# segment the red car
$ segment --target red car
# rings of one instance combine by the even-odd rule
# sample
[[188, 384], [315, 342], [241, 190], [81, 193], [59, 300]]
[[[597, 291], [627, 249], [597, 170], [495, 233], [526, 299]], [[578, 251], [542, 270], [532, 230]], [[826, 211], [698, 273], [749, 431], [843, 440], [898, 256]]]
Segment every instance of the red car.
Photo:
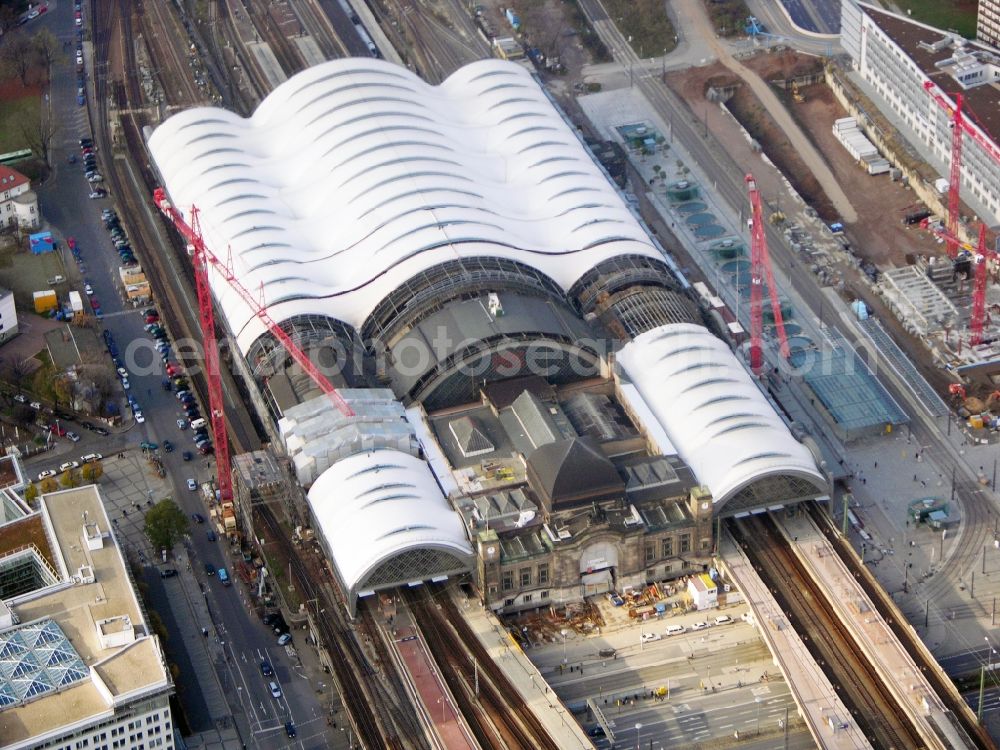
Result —
[[90, 299], [90, 303], [93, 309], [97, 310], [100, 306], [99, 300], [95, 296], [91, 296]]
[[67, 432], [66, 429], [61, 426], [57, 423], [53, 423], [49, 428], [49, 430], [57, 435], [57, 436], [62, 437], [66, 436]]
[[177, 364], [173, 363], [168, 363], [166, 366], [166, 371], [169, 376], [173, 377], [181, 373], [181, 369]]
[[151, 324], [159, 322], [159, 316], [150, 314], [145, 317], [145, 324]]

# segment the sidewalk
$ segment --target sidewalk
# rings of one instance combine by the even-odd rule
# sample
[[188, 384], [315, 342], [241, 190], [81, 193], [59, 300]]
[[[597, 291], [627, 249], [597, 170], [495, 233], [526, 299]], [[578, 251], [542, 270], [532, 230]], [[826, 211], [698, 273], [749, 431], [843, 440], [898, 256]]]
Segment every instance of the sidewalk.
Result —
[[470, 604], [468, 600], [457, 598], [456, 605], [464, 611], [466, 619], [495, 662], [505, 673], [512, 684], [520, 693], [549, 734], [563, 750], [572, 750], [576, 748], [593, 748], [593, 744], [571, 714], [548, 687], [543, 677], [518, 646], [511, 641], [508, 635], [493, 615], [476, 604]]

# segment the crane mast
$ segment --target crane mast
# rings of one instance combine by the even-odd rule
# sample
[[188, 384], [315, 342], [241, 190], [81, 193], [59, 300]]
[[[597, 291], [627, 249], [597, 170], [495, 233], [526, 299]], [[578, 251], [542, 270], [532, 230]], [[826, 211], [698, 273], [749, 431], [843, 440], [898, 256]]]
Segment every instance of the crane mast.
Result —
[[751, 317], [750, 340], [750, 366], [753, 373], [759, 376], [763, 368], [763, 286], [767, 284], [774, 323], [778, 336], [781, 355], [786, 359], [790, 356], [780, 303], [773, 275], [766, 238], [760, 194], [752, 174], [747, 174], [745, 178], [751, 204]]

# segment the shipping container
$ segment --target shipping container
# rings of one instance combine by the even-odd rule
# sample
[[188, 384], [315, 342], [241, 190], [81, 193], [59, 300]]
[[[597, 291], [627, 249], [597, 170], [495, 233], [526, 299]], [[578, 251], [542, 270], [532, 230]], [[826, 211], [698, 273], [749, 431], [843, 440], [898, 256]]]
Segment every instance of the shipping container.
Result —
[[36, 313], [41, 314], [55, 309], [58, 305], [57, 295], [54, 290], [35, 291], [33, 294], [34, 309]]

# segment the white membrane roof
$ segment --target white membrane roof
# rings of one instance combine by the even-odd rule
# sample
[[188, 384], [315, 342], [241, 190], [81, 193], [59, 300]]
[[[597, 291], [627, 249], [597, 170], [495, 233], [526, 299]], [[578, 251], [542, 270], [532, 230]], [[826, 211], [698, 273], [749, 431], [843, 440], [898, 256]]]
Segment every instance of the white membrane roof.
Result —
[[[456, 258], [478, 256], [508, 257], [537, 268], [566, 289], [597, 263], [618, 255], [639, 254], [663, 258], [587, 150], [527, 71], [509, 61], [483, 60], [462, 67], [439, 86], [431, 86], [406, 69], [381, 60], [354, 58], [326, 62], [301, 72], [275, 89], [248, 119], [218, 108], [195, 108], [174, 115], [155, 130], [148, 143], [173, 204], [190, 218], [190, 206], [198, 206], [203, 236], [219, 258], [230, 256], [237, 276], [255, 295], [259, 289], [272, 316], [279, 321], [301, 314], [327, 315], [358, 327], [386, 294], [424, 269]], [[244, 353], [264, 329], [225, 281], [213, 276], [213, 290]]]

